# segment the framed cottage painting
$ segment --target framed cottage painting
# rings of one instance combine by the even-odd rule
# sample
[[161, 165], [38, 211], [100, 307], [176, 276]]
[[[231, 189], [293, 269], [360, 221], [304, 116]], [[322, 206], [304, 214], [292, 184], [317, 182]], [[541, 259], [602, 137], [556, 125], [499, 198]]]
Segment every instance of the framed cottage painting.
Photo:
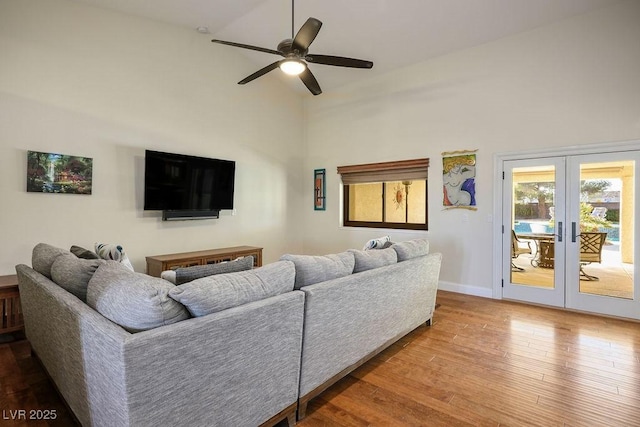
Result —
[[475, 178], [476, 174], [476, 150], [460, 150], [462, 151], [443, 152], [443, 206], [447, 209], [451, 209], [460, 208], [464, 209], [477, 210], [476, 203]]
[[28, 151], [27, 156], [27, 192], [53, 193], [82, 194], [90, 195], [92, 192], [92, 159], [88, 158], [52, 153]]

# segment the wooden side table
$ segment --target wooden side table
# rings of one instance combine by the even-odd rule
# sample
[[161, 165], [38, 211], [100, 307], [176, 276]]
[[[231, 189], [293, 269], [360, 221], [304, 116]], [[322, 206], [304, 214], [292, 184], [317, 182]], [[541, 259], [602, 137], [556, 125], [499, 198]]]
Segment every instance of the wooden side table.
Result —
[[9, 275], [5, 276], [0, 276], [0, 334], [23, 331], [24, 327], [23, 315], [21, 309], [17, 275]]

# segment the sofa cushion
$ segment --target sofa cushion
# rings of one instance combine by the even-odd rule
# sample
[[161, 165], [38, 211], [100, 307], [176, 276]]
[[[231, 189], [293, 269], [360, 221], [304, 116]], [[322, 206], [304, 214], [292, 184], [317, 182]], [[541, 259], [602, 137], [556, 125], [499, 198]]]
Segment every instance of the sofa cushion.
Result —
[[218, 274], [222, 274], [248, 270], [253, 268], [253, 256], [247, 256], [232, 261], [205, 265], [182, 268], [176, 269], [176, 279], [175, 284], [180, 285], [191, 281], [200, 278]]
[[89, 282], [87, 292], [87, 303], [102, 315], [130, 332], [136, 332], [174, 323], [190, 317], [187, 310], [180, 304], [168, 296], [169, 291], [176, 287], [164, 280], [139, 273], [132, 272], [119, 262], [107, 261], [102, 265], [100, 265]]
[[399, 262], [426, 255], [429, 253], [429, 243], [427, 239], [416, 239], [403, 242], [395, 243], [391, 246], [397, 253]]
[[82, 301], [86, 303], [88, 283], [99, 266], [107, 262], [103, 260], [91, 259], [81, 259], [70, 253], [69, 254], [60, 256], [55, 259], [51, 267], [51, 279], [60, 286], [80, 299]]
[[115, 244], [95, 243], [95, 252], [101, 259], [110, 260], [116, 261], [121, 263], [128, 269], [133, 272], [134, 269], [126, 253], [121, 245]]
[[376, 239], [372, 239], [367, 242], [364, 246], [363, 250], [381, 249], [385, 249], [391, 246], [392, 244], [390, 237], [390, 236], [387, 235]]
[[348, 251], [354, 253], [355, 265], [353, 273], [356, 273], [397, 263], [397, 252], [391, 248], [387, 248], [389, 249], [363, 251], [352, 249]]
[[278, 295], [293, 290], [295, 278], [295, 271], [293, 263], [286, 261], [279, 261], [256, 269], [225, 274], [214, 275], [198, 279], [172, 288], [169, 292], [169, 296], [184, 305], [193, 316], [202, 316], [255, 301]]
[[84, 248], [76, 245], [72, 245], [70, 249], [70, 252], [77, 256], [78, 258], [87, 259], [100, 259], [100, 257], [94, 252]]
[[56, 258], [62, 255], [70, 255], [70, 252], [64, 249], [59, 248], [43, 243], [38, 243], [34, 248], [32, 252], [32, 266], [34, 270], [50, 279], [51, 279], [51, 267]]
[[279, 259], [292, 261], [295, 265], [295, 289], [321, 282], [346, 276], [352, 274], [355, 266], [355, 259], [353, 253], [347, 251], [337, 254], [333, 254], [321, 256], [299, 255], [285, 254]]

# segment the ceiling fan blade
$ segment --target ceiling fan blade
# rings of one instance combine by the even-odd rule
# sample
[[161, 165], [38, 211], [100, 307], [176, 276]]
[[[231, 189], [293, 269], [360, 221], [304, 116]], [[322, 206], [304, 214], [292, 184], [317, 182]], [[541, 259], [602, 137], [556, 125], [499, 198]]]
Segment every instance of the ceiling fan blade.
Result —
[[292, 50], [298, 50], [302, 54], [306, 53], [310, 45], [314, 40], [319, 32], [322, 25], [322, 22], [315, 18], [310, 17], [300, 29], [293, 40], [292, 45]]
[[322, 93], [322, 91], [316, 79], [309, 69], [307, 67], [299, 76], [305, 85], [313, 95], [318, 95]]
[[281, 52], [271, 49], [264, 48], [250, 45], [243, 44], [227, 41], [213, 39], [212, 42], [231, 46], [238, 47], [251, 50], [274, 54], [282, 56], [284, 55]]
[[324, 55], [307, 55], [304, 59], [311, 63], [344, 67], [357, 68], [364, 68], [369, 69], [373, 67], [373, 62], [364, 60], [336, 56]]
[[282, 61], [277, 61], [263, 68], [248, 76], [239, 82], [237, 83], [242, 85], [247, 83], [279, 67], [280, 63], [284, 61], [285, 60], [280, 60]]

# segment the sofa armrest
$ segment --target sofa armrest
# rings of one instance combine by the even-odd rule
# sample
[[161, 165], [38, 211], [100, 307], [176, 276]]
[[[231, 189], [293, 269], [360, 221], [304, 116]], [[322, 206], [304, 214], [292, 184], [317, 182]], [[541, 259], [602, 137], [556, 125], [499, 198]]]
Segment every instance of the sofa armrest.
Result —
[[44, 276], [25, 265], [17, 265], [16, 269], [18, 276], [22, 307], [25, 323], [25, 332], [31, 346], [74, 414], [83, 425], [96, 424], [96, 416], [89, 402], [98, 407], [94, 388], [95, 378], [105, 372], [111, 372], [99, 388], [111, 397], [107, 401], [108, 418], [112, 425], [126, 425], [128, 421], [126, 409], [118, 403], [125, 401], [125, 389], [124, 372], [121, 361], [122, 345], [131, 334], [103, 317], [77, 298]]

